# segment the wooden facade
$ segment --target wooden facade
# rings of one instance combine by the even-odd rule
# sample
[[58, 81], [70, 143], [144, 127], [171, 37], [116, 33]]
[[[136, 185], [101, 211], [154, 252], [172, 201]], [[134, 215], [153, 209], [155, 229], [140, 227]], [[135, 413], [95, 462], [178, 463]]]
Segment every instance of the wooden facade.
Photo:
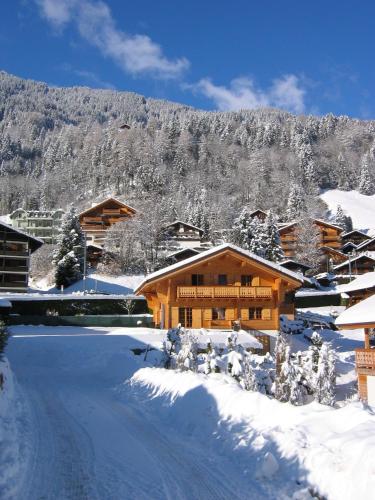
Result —
[[359, 275], [374, 271], [375, 269], [375, 257], [371, 256], [365, 253], [352, 258], [340, 264], [334, 266], [334, 270], [336, 274], [345, 275]]
[[27, 292], [30, 260], [30, 255], [42, 245], [43, 241], [27, 234], [4, 223], [0, 222], [0, 292]]
[[349, 242], [353, 243], [357, 246], [371, 239], [369, 236], [361, 231], [357, 230], [352, 230], [352, 231], [342, 234], [342, 244], [344, 245]]
[[138, 288], [135, 293], [146, 297], [149, 307], [153, 313], [155, 325], [164, 328], [176, 327], [179, 323], [188, 328], [231, 328], [234, 321], [240, 321], [242, 328], [260, 330], [279, 330], [279, 314], [287, 314], [290, 318], [294, 316], [293, 292], [302, 285], [303, 280], [301, 276], [243, 250], [230, 244], [223, 244], [184, 261], [161, 270], [148, 276]]
[[199, 247], [202, 241], [204, 231], [202, 229], [188, 223], [177, 220], [169, 224], [163, 228], [163, 231], [167, 233], [170, 240], [172, 240], [178, 247], [185, 248], [190, 248]]
[[79, 215], [80, 224], [86, 236], [88, 243], [99, 245], [103, 244], [106, 230], [114, 224], [127, 219], [135, 215], [136, 211], [127, 205], [114, 198], [108, 198], [102, 202], [86, 210]]
[[[342, 229], [339, 227], [318, 219], [312, 219], [319, 232], [320, 236], [319, 248], [325, 247], [329, 247], [335, 250], [340, 250], [342, 245], [341, 238]], [[298, 221], [292, 223], [280, 226], [279, 231], [282, 248], [286, 257], [294, 257], [296, 252], [296, 246], [298, 230]]]

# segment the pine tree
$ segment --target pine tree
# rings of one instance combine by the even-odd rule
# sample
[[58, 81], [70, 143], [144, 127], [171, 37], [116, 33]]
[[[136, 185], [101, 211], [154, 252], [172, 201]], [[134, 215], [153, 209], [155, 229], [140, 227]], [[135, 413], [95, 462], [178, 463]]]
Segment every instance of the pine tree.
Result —
[[334, 220], [335, 224], [336, 225], [340, 227], [344, 230], [346, 229], [346, 216], [341, 206], [342, 205], [338, 205]]
[[358, 188], [360, 193], [366, 195], [370, 195], [374, 194], [374, 185], [369, 169], [369, 159], [368, 155], [364, 155], [362, 162], [360, 173], [359, 183]]
[[265, 258], [274, 262], [278, 262], [282, 259], [284, 255], [282, 250], [280, 238], [279, 231], [277, 226], [275, 217], [271, 211], [269, 211], [264, 224], [264, 232], [266, 236], [266, 246], [265, 250], [264, 257]]
[[254, 217], [251, 222], [251, 231], [252, 237], [248, 244], [248, 250], [256, 255], [261, 257], [265, 257], [266, 251], [270, 244], [269, 237], [266, 226], [261, 221], [258, 217]]
[[83, 261], [84, 247], [84, 236], [75, 210], [72, 206], [65, 215], [62, 222], [61, 233], [58, 238], [57, 250], [54, 252], [53, 260], [55, 267], [55, 283], [57, 287], [68, 286], [82, 278], [83, 269], [84, 265]]
[[274, 385], [274, 390], [275, 398], [280, 401], [289, 401], [289, 394], [288, 390], [286, 386], [286, 382], [285, 375], [282, 369], [282, 367], [286, 359], [288, 344], [284, 335], [281, 331], [277, 337], [275, 349], [276, 371], [276, 375]]
[[305, 195], [301, 187], [294, 182], [291, 187], [288, 199], [287, 204], [285, 215], [287, 221], [293, 221], [299, 218], [306, 212], [306, 208]]
[[319, 354], [319, 358], [317, 367], [317, 371], [315, 381], [315, 399], [320, 403], [326, 405], [333, 406], [335, 401], [335, 385], [336, 381], [335, 364], [335, 359], [334, 352], [328, 342], [324, 342], [321, 347]]
[[254, 225], [253, 220], [250, 215], [248, 210], [245, 206], [241, 212], [238, 218], [236, 218], [233, 224], [232, 235], [231, 239], [233, 243], [242, 248], [246, 250], [249, 250], [253, 236], [253, 227]]

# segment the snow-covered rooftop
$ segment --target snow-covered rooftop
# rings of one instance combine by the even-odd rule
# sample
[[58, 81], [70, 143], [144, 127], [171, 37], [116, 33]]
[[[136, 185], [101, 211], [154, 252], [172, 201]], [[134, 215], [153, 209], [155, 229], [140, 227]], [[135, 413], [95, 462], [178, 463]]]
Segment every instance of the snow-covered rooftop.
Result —
[[348, 293], [348, 292], [361, 290], [369, 288], [375, 288], [375, 272], [368, 272], [355, 278], [354, 280], [349, 283], [337, 286], [337, 290], [344, 293]]
[[224, 244], [211, 248], [199, 254], [183, 260], [183, 261], [173, 264], [148, 275], [138, 286], [135, 291], [136, 294], [146, 283], [159, 277], [170, 273], [186, 266], [189, 265], [226, 250], [231, 250], [260, 263], [265, 266], [302, 283], [303, 283], [304, 278], [301, 274], [291, 271], [280, 265], [260, 257], [255, 254], [229, 243], [224, 243]]
[[340, 327], [351, 326], [357, 326], [359, 327], [374, 324], [375, 326], [375, 295], [373, 295], [368, 298], [347, 309], [342, 313], [338, 317], [335, 322], [336, 325]]
[[366, 257], [374, 261], [375, 263], [375, 252], [364, 252], [354, 257], [349, 259], [335, 266], [334, 267], [335, 270], [339, 269], [343, 267], [344, 267], [350, 263], [353, 263], [365, 257]]

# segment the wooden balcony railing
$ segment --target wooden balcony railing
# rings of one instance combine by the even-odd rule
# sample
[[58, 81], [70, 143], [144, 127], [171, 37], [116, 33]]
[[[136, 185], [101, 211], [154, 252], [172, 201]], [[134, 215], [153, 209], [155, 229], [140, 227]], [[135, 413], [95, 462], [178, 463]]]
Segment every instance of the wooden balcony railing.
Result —
[[260, 287], [224, 286], [179, 286], [177, 289], [177, 298], [236, 298], [259, 299], [265, 299], [269, 300], [272, 299], [272, 287]]
[[356, 366], [357, 370], [359, 368], [371, 369], [375, 370], [375, 349], [369, 349], [361, 348], [355, 350]]

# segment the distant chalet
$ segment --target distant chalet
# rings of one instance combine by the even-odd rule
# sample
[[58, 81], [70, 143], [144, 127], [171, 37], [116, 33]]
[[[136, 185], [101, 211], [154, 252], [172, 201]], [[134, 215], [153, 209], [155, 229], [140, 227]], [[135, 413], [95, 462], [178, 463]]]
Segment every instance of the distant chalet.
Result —
[[117, 223], [128, 219], [136, 214], [136, 210], [122, 202], [114, 198], [111, 197], [95, 205], [79, 214], [79, 218], [82, 229], [86, 236], [88, 243], [101, 246], [104, 242], [106, 231], [113, 225]]
[[43, 241], [0, 221], [0, 292], [27, 292], [30, 260], [30, 255], [43, 245]]

